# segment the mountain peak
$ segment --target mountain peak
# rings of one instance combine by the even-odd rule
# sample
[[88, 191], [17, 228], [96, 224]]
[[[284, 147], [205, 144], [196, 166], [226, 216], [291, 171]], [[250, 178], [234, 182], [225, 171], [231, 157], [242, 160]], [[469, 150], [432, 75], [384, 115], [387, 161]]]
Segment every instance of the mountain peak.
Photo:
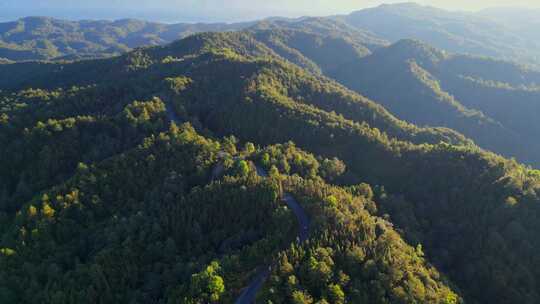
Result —
[[422, 5], [418, 3], [414, 2], [404, 2], [400, 3], [394, 3], [390, 4], [386, 3], [378, 6], [357, 11], [350, 14], [351, 15], [356, 15], [368, 13], [371, 13], [375, 11], [387, 12], [402, 13], [409, 15], [412, 14], [430, 12], [444, 12], [444, 10], [434, 7], [426, 5]]
[[378, 6], [378, 7], [395, 8], [418, 8], [423, 7], [423, 6], [415, 2], [402, 2], [400, 3], [385, 3]]
[[448, 55], [446, 52], [433, 47], [419, 40], [413, 39], [402, 39], [391, 45], [387, 48], [381, 51], [386, 53], [387, 55], [391, 55], [391, 58], [396, 59], [414, 59], [421, 62], [430, 63], [435, 63], [447, 57]]
[[28, 16], [26, 17], [21, 18], [18, 20], [27, 21], [42, 21], [53, 20], [53, 18], [52, 17], [42, 16]]
[[419, 50], [425, 51], [427, 50], [431, 51], [436, 50], [435, 48], [420, 40], [416, 39], [406, 38], [407, 39], [403, 39], [399, 40], [390, 46], [392, 46], [398, 48], [403, 48]]

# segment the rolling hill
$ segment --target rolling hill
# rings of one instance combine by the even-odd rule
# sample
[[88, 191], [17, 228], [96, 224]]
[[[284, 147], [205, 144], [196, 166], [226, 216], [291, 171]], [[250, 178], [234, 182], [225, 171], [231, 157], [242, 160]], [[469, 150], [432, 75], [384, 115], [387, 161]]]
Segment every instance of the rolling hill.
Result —
[[540, 166], [540, 146], [535, 139], [540, 131], [540, 127], [534, 113], [540, 110], [536, 101], [540, 96], [540, 71], [535, 70], [507, 62], [463, 55], [450, 54], [413, 40], [402, 40], [386, 48], [375, 51], [372, 55], [351, 61], [327, 73], [343, 84], [380, 103], [399, 118], [423, 126], [443, 126], [459, 131], [483, 147], [537, 167]]
[[474, 140], [479, 146], [536, 167], [540, 166], [540, 146], [535, 139], [540, 132], [540, 127], [535, 116], [539, 110], [535, 102], [539, 97], [540, 71], [505, 61], [446, 52], [415, 40], [402, 40], [390, 46], [371, 44], [369, 39], [353, 39], [348, 34], [319, 30], [320, 24], [314, 19], [307, 19], [307, 24], [297, 23], [295, 27], [279, 26], [249, 29], [252, 37], [286, 60], [310, 71], [331, 78], [382, 105], [398, 118], [420, 126], [445, 127], [455, 130]]
[[28, 17], [11, 22], [0, 23], [0, 57], [15, 61], [34, 60], [69, 60], [85, 58], [108, 57], [121, 54], [137, 47], [166, 44], [194, 33], [213, 31], [225, 31], [238, 30], [253, 25], [249, 23], [229, 24], [165, 24], [133, 19], [128, 19], [112, 21], [94, 21], [90, 20], [76, 21], [70, 21], [44, 17]]
[[[110, 302], [231, 303], [258, 269], [270, 259], [279, 261], [259, 295], [260, 301], [286, 302], [455, 303], [536, 303], [540, 297], [538, 248], [540, 173], [484, 150], [451, 129], [419, 127], [396, 118], [383, 107], [319, 73], [314, 73], [285, 60], [278, 52], [291, 53], [258, 40], [273, 35], [243, 32], [197, 34], [165, 46], [140, 49], [115, 58], [65, 63], [27, 63], [0, 65], [1, 94], [0, 103], [0, 233], [0, 295], [16, 303]], [[291, 212], [280, 203], [282, 192], [292, 193], [313, 219], [311, 240], [297, 245], [288, 237], [295, 226]], [[276, 40], [303, 41], [307, 37], [276, 32]], [[221, 162], [226, 170], [219, 180], [211, 180], [212, 168]], [[270, 170], [270, 178], [258, 178], [252, 163]], [[324, 62], [317, 53], [300, 52], [307, 60]], [[378, 55], [376, 50], [367, 57], [348, 51], [356, 61]]]

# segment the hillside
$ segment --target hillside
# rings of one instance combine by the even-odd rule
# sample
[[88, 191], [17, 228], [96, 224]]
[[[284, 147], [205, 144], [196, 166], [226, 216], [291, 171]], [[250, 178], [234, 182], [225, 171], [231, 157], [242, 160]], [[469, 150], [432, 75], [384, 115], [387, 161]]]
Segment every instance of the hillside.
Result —
[[[371, 54], [371, 52], [365, 45], [358, 41], [350, 39], [344, 36], [333, 34], [326, 35], [318, 34], [303, 30], [293, 30], [285, 29], [280, 27], [273, 30], [259, 30], [253, 32], [255, 38], [266, 45], [278, 54], [289, 61], [309, 70], [312, 72], [321, 74], [339, 67], [350, 62]], [[337, 58], [335, 54], [341, 55]]]
[[76, 21], [61, 20], [45, 17], [28, 17], [11, 22], [0, 23], [0, 57], [15, 61], [32, 60], [52, 60], [105, 57], [122, 54], [134, 48], [143, 46], [162, 45], [195, 33], [211, 31], [215, 32], [224, 31], [238, 30], [251, 26], [251, 23], [224, 24], [220, 23], [212, 24], [190, 24], [186, 23], [170, 24], [165, 24], [133, 19], [128, 19], [113, 21], [94, 21], [90, 20]]
[[[106, 61], [42, 65], [56, 75], [53, 80], [45, 70], [35, 84], [51, 80], [49, 90], [31, 89], [4, 93], [2, 103], [2, 180], [1, 263], [2, 299], [20, 303], [76, 301], [80, 303], [140, 301], [154, 303], [163, 301], [186, 303], [233, 302], [258, 266], [275, 256], [279, 266], [271, 277], [297, 277], [299, 281], [276, 294], [267, 285], [258, 297], [287, 302], [302, 296], [337, 301], [405, 301], [448, 300], [456, 304], [459, 298], [443, 277], [424, 257], [420, 250], [407, 244], [388, 222], [365, 210], [374, 205], [370, 187], [364, 184], [355, 194], [325, 183], [323, 179], [334, 180], [343, 174], [343, 163], [336, 159], [317, 158], [288, 144], [256, 149], [247, 143], [243, 150], [233, 137], [213, 141], [212, 124], [174, 100], [193, 84], [218, 85], [206, 93], [221, 95], [228, 103], [236, 92], [221, 83], [205, 78], [213, 68], [226, 69], [235, 81], [242, 81], [240, 73], [259, 73], [268, 68], [298, 74], [301, 82], [315, 86], [316, 78], [282, 62], [264, 59], [271, 51], [242, 34], [196, 35], [167, 47], [155, 48]], [[281, 206], [279, 194], [282, 190], [293, 193], [313, 217], [313, 242], [294, 246], [288, 237], [295, 226], [291, 212]], [[338, 85], [327, 83], [324, 88], [372, 114], [380, 113], [380, 126], [413, 138], [412, 131], [425, 131], [398, 121], [381, 108], [350, 93], [346, 94]], [[272, 177], [263, 179], [254, 174], [255, 170], [237, 157], [249, 159], [268, 169]], [[189, 120], [207, 136], [200, 135], [189, 125], [168, 124], [170, 116], [179, 121]], [[349, 272], [348, 268], [370, 267], [371, 277], [364, 277], [361, 272]], [[211, 172], [221, 162], [226, 171], [214, 181]], [[304, 272], [304, 264], [314, 260], [319, 262], [309, 273]], [[109, 73], [97, 79], [91, 68]], [[340, 223], [357, 222], [344, 230]], [[392, 279], [386, 276], [387, 271], [397, 271]], [[54, 88], [56, 83], [66, 84], [66, 89]], [[374, 287], [389, 291], [384, 294], [376, 293]], [[34, 269], [20, 268], [21, 264], [34, 265]], [[72, 77], [78, 70], [83, 76]], [[291, 254], [301, 249], [302, 255]], [[109, 82], [114, 78], [124, 82]]]
[[497, 8], [485, 9], [477, 13], [482, 16], [502, 23], [516, 31], [518, 31], [526, 38], [532, 40], [538, 40], [540, 37], [540, 33], [534, 29], [540, 24], [540, 9], [522, 8]]
[[[287, 286], [280, 293], [269, 292], [270, 286], [258, 297], [289, 302], [299, 296], [351, 301], [365, 299], [370, 301], [449, 300], [456, 304], [459, 299], [435, 269], [426, 262], [418, 250], [406, 244], [387, 222], [367, 212], [364, 206], [373, 204], [370, 197], [351, 194], [324, 183], [317, 175], [317, 169], [304, 178], [273, 174], [271, 178], [259, 178], [251, 168], [241, 169], [244, 161], [233, 161], [233, 155], [257, 158], [272, 151], [272, 160], [287, 164], [297, 157], [307, 157], [305, 164], [295, 166], [291, 173], [298, 173], [320, 166], [314, 157], [290, 146], [276, 146], [258, 151], [248, 149], [237, 153], [230, 141], [216, 142], [198, 135], [188, 124], [179, 128], [172, 124], [170, 130], [146, 139], [142, 145], [98, 164], [87, 167], [80, 166], [77, 174], [64, 183], [51, 189], [22, 207], [16, 223], [3, 236], [13, 236], [10, 249], [3, 248], [1, 258], [3, 283], [2, 298], [18, 303], [76, 301], [80, 303], [142, 301], [152, 303], [166, 301], [170, 303], [231, 303], [252, 274], [252, 270], [272, 256], [279, 257], [279, 267], [272, 276], [298, 277], [299, 281]], [[280, 179], [284, 179], [282, 187], [298, 196], [315, 221], [311, 228], [315, 235], [312, 243], [288, 247], [292, 240], [287, 238], [294, 228], [292, 215], [279, 201]], [[208, 183], [209, 171], [216, 163], [220, 144], [231, 153], [225, 161], [227, 171], [224, 177]], [[349, 267], [360, 269], [364, 263], [382, 265], [371, 267], [373, 278], [369, 281], [359, 273], [348, 271]], [[305, 259], [318, 263], [309, 273], [304, 272]], [[345, 232], [339, 223], [350, 220], [358, 223]], [[31, 263], [36, 266], [31, 272], [18, 266], [22, 263]], [[394, 278], [387, 278], [384, 273], [392, 269], [399, 271]], [[384, 296], [373, 291], [374, 284], [389, 293]], [[36, 281], [33, 274], [46, 278], [47, 283]], [[429, 283], [417, 285], [421, 278], [429, 278]], [[386, 256], [386, 249], [392, 253], [393, 259]], [[32, 231], [27, 236], [18, 231]], [[290, 253], [301, 250], [301, 256]], [[327, 242], [324, 235], [333, 235]]]
[[474, 140], [479, 146], [536, 167], [540, 166], [540, 145], [535, 139], [540, 130], [536, 116], [540, 72], [505, 61], [449, 53], [414, 40], [403, 40], [387, 47], [380, 45], [370, 49], [369, 39], [354, 39], [348, 33], [322, 30], [323, 34], [317, 32], [321, 24], [317, 20], [307, 19], [297, 23], [297, 27], [277, 25], [250, 29], [250, 37], [268, 48], [266, 52], [272, 52], [289, 61], [314, 73], [333, 78], [349, 88], [379, 103], [399, 118], [420, 126], [438, 126], [453, 129]]
[[278, 26], [271, 29], [253, 30], [254, 37], [285, 59], [309, 70], [327, 76], [381, 104], [399, 118], [421, 126], [441, 126], [456, 130], [470, 138], [482, 147], [536, 167], [540, 166], [540, 146], [535, 139], [540, 130], [535, 116], [538, 112], [537, 103], [540, 79], [540, 71], [509, 62], [494, 59], [449, 53], [416, 40], [403, 40], [386, 47], [382, 45], [369, 49], [369, 42], [351, 39], [348, 34], [331, 31], [317, 33], [318, 25], [313, 20], [307, 23], [297, 22], [298, 27]]
[[[459, 144], [469, 144], [462, 135], [447, 129], [420, 128], [396, 119], [382, 107], [320, 76], [310, 74], [277, 58], [270, 61], [227, 61], [219, 58], [243, 58], [242, 53], [246, 56], [261, 58], [275, 57], [271, 49], [253, 39], [250, 34], [203, 34], [189, 37], [166, 47], [158, 47], [142, 51], [133, 52], [118, 58], [95, 61], [83, 61], [69, 64], [53, 63], [24, 63], [4, 66], [0, 73], [12, 77], [2, 77], [2, 87], [13, 92], [5, 92], [2, 101], [2, 108], [7, 118], [5, 138], [18, 138], [24, 128], [37, 126], [39, 122], [53, 125], [71, 117], [97, 116], [104, 125], [120, 118], [113, 114], [135, 100], [151, 100], [153, 96], [163, 96], [164, 80], [178, 75], [178, 71], [191, 70], [204, 80], [204, 85], [215, 85], [214, 89], [201, 88], [202, 93], [192, 92], [193, 101], [211, 94], [218, 94], [223, 90], [224, 95], [233, 98], [244, 91], [242, 80], [257, 76], [263, 77], [268, 69], [279, 71], [280, 81], [286, 82], [289, 92], [304, 97], [305, 107], [313, 109], [317, 107], [350, 119], [356, 123], [367, 123], [392, 136], [415, 143], [434, 143], [445, 142]], [[12, 173], [20, 177], [10, 176], [2, 183], [8, 188], [14, 189], [21, 178], [32, 173], [35, 167], [46, 168], [45, 164], [57, 163], [46, 158], [34, 159], [31, 147], [25, 148], [17, 141], [12, 144], [16, 152], [12, 156], [2, 158], [4, 168], [14, 167]], [[26, 69], [34, 70], [34, 77], [21, 82], [14, 75], [15, 69], [24, 75]], [[231, 75], [237, 75], [228, 83], [223, 83], [222, 75], [217, 73], [229, 67]], [[113, 133], [103, 138], [112, 137], [116, 140], [128, 141], [128, 136], [114, 136], [114, 131], [103, 127], [103, 131]], [[144, 129], [127, 131], [132, 136], [144, 136]], [[53, 176], [63, 176], [58, 172], [43, 170], [51, 176], [42, 180], [50, 181]], [[72, 151], [72, 157], [85, 155], [84, 151]], [[101, 148], [94, 157], [111, 150]], [[147, 110], [150, 116], [155, 110], [153, 106]], [[67, 157], [52, 152], [51, 157]], [[125, 145], [110, 143], [112, 147]], [[91, 136], [96, 136], [95, 132], [89, 131]], [[22, 169], [27, 166], [29, 173]], [[29, 145], [33, 144], [30, 136]]]
[[307, 32], [313, 34], [325, 36], [342, 38], [357, 45], [361, 44], [367, 49], [371, 51], [380, 47], [388, 45], [388, 41], [380, 38], [368, 31], [360, 28], [356, 28], [340, 20], [326, 17], [307, 17], [291, 20], [263, 20], [256, 23], [248, 29], [257, 31], [264, 30], [283, 30]]
[[534, 113], [540, 110], [535, 102], [539, 97], [540, 72], [507, 62], [447, 53], [413, 40], [402, 40], [386, 48], [379, 49], [369, 56], [353, 60], [327, 73], [348, 87], [380, 103], [398, 117], [417, 125], [436, 126], [443, 126], [459, 131], [483, 147], [532, 165], [536, 167], [540, 166], [540, 145], [536, 140], [540, 127]]
[[[350, 15], [340, 16], [336, 18], [352, 26], [371, 32], [375, 35], [393, 43], [403, 39], [415, 39], [420, 40], [439, 48], [452, 52], [483, 56], [495, 57], [538, 65], [540, 56], [540, 42], [531, 36], [535, 23], [526, 24], [533, 27], [523, 26], [523, 20], [533, 20], [524, 15], [523, 19], [502, 18], [496, 14], [489, 16], [489, 11], [478, 13], [468, 13], [447, 11], [433, 7], [420, 5], [413, 3], [402, 3], [400, 4], [386, 4], [373, 8], [366, 9], [351, 13]], [[505, 10], [504, 16], [511, 16], [512, 14]]]
[[385, 40], [381, 39], [366, 31], [352, 27], [342, 22], [326, 18], [316, 18], [284, 19], [274, 18], [253, 22], [226, 24], [222, 23], [210, 24], [199, 23], [195, 24], [182, 23], [174, 24], [165, 24], [133, 19], [129, 19], [113, 21], [71, 21], [42, 17], [28, 17], [12, 22], [0, 23], [0, 58], [16, 61], [41, 60], [68, 60], [90, 58], [108, 57], [121, 54], [138, 47], [162, 45], [193, 34], [203, 32], [215, 32], [236, 31], [245, 29], [256, 30], [284, 29], [344, 37], [362, 48], [361, 52], [366, 52], [387, 44]]
[[[539, 302], [538, 231], [540, 173], [480, 149], [455, 131], [442, 128], [420, 128], [397, 119], [384, 108], [329, 79], [286, 62], [273, 49], [255, 39], [252, 33], [197, 34], [169, 45], [139, 50], [116, 58], [70, 63], [29, 63], [1, 65], [0, 161], [1, 243], [0, 291], [2, 298], [24, 303], [105, 302], [231, 303], [260, 266], [272, 260], [278, 262], [258, 296], [265, 302], [311, 301], [389, 303], [478, 303]], [[295, 227], [293, 217], [280, 201], [282, 192], [291, 193], [313, 218], [309, 242], [296, 245], [287, 237]], [[258, 178], [251, 161], [271, 172], [270, 178]], [[221, 161], [226, 171], [214, 181], [211, 172]], [[32, 69], [32, 77], [23, 77], [23, 71]]]
[[447, 51], [487, 57], [492, 57], [524, 63], [536, 66], [540, 64], [540, 45], [536, 28], [539, 22], [535, 16], [535, 11], [514, 10], [506, 9], [502, 12], [496, 9], [487, 10], [476, 13], [453, 12], [413, 3], [401, 3], [399, 4], [387, 4], [354, 12], [348, 15], [298, 19], [272, 18], [250, 22], [225, 24], [186, 23], [168, 24], [132, 19], [109, 21], [89, 20], [75, 21], [61, 20], [43, 17], [29, 17], [14, 21], [0, 23], [0, 57], [14, 61], [37, 60], [69, 60], [85, 58], [101, 58], [120, 54], [138, 47], [166, 44], [195, 33], [210, 32], [236, 31], [249, 29], [264, 30], [284, 29], [306, 31], [323, 35], [336, 35], [359, 42], [371, 51], [379, 47], [405, 39], [416, 39]]

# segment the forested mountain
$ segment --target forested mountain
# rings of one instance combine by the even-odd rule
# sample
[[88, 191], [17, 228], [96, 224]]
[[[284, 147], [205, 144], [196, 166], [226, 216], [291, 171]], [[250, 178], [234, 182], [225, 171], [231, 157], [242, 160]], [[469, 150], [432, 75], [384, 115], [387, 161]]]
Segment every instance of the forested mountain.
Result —
[[338, 68], [350, 62], [354, 61], [371, 54], [372, 50], [381, 47], [380, 45], [374, 46], [356, 36], [353, 40], [348, 35], [324, 34], [315, 33], [309, 30], [304, 30], [290, 29], [287, 27], [276, 27], [278, 28], [267, 30], [253, 30], [254, 38], [263, 43], [285, 59], [313, 72], [321, 74]]
[[370, 51], [389, 44], [387, 41], [376, 36], [370, 32], [359, 28], [356, 28], [340, 20], [323, 17], [306, 17], [304, 18], [289, 20], [264, 20], [256, 23], [247, 29], [256, 31], [265, 30], [279, 30], [300, 31], [312, 34], [320, 35], [337, 38], [341, 38], [351, 42], [356, 45], [361, 44]]
[[[530, 63], [536, 65], [540, 64], [540, 44], [536, 28], [538, 19], [529, 17], [535, 13], [520, 14], [523, 18], [502, 17], [494, 11], [486, 11], [477, 13], [452, 12], [433, 7], [420, 5], [413, 3], [403, 3], [399, 4], [387, 4], [355, 12], [349, 15], [336, 17], [352, 26], [369, 31], [381, 38], [393, 42], [403, 39], [418, 39], [442, 49], [452, 52], [494, 57]], [[504, 16], [512, 16], [511, 9], [505, 9]]]
[[27, 17], [12, 22], [0, 23], [0, 57], [15, 61], [32, 60], [50, 60], [105, 57], [118, 55], [136, 47], [166, 44], [194, 33], [210, 31], [229, 31], [242, 29], [252, 25], [252, 23], [226, 24], [222, 23], [212, 24], [190, 24], [186, 23], [170, 24], [157, 23], [133, 19], [128, 19], [113, 21], [94, 21], [90, 20], [78, 21], [61, 20], [45, 17]]
[[227, 24], [223, 23], [209, 24], [200, 23], [194, 24], [183, 23], [173, 24], [165, 24], [133, 19], [129, 19], [113, 21], [71, 21], [42, 17], [28, 17], [11, 22], [0, 23], [0, 58], [16, 61], [39, 60], [68, 60], [88, 58], [108, 57], [121, 54], [138, 47], [166, 44], [178, 39], [200, 32], [213, 32], [236, 31], [246, 29], [258, 30], [265, 29], [293, 29], [328, 35], [343, 37], [357, 44], [361, 43], [365, 48], [372, 49], [389, 44], [384, 40], [379, 38], [369, 32], [355, 28], [343, 22], [327, 18], [306, 18], [294, 19], [272, 18], [256, 22], [251, 22]]
[[333, 78], [351, 89], [379, 103], [399, 118], [421, 126], [441, 126], [456, 130], [472, 139], [480, 146], [536, 167], [540, 167], [540, 144], [536, 139], [540, 131], [540, 123], [536, 117], [540, 110], [536, 101], [540, 99], [540, 71], [503, 61], [450, 53], [434, 48], [415, 40], [403, 40], [387, 47], [376, 43], [368, 37], [354, 36], [354, 32], [337, 34], [320, 28], [321, 23], [316, 19], [306, 19], [295, 26], [278, 24], [250, 29], [252, 37], [289, 61], [314, 73]]
[[475, 141], [480, 146], [538, 167], [540, 166], [540, 144], [536, 139], [540, 133], [540, 123], [536, 117], [540, 110], [540, 71], [526, 68], [507, 62], [463, 55], [450, 54], [413, 40], [402, 40], [386, 48], [379, 49], [369, 56], [355, 59], [327, 73], [345, 85], [380, 103], [398, 117], [418, 125], [443, 126], [459, 131]]
[[536, 30], [540, 22], [540, 9], [522, 8], [512, 8], [506, 7], [504, 8], [497, 8], [485, 9], [479, 12], [478, 14], [504, 24], [519, 33], [524, 37], [528, 39], [537, 41], [540, 37], [540, 33]]
[[[28, 18], [0, 25], [0, 56], [0, 65], [12, 62], [2, 57], [17, 61], [31, 59], [64, 59], [106, 57], [144, 45], [164, 44], [177, 38], [201, 31], [220, 31], [248, 29], [256, 40], [263, 43], [276, 54], [314, 73], [328, 76], [383, 105], [399, 118], [418, 125], [447, 127], [461, 132], [482, 147], [537, 167], [540, 166], [540, 144], [535, 140], [540, 131], [540, 124], [536, 118], [540, 77], [538, 71], [518, 65], [491, 59], [446, 53], [442, 49], [523, 60], [530, 63], [534, 56], [536, 39], [534, 35], [535, 14], [517, 10], [502, 16], [498, 10], [487, 10], [477, 14], [460, 14], [409, 3], [394, 5], [386, 5], [353, 13], [347, 16], [290, 19], [274, 18], [258, 22], [235, 24], [183, 24], [167, 25], [136, 20], [104, 21], [65, 21], [46, 18]], [[42, 68], [28, 62], [27, 69], [15, 66], [5, 81], [28, 80], [37, 77]], [[421, 39], [441, 48], [433, 48], [420, 42], [398, 39], [410, 37]], [[389, 46], [387, 41], [398, 41]]]
[[[256, 272], [259, 265], [275, 264], [258, 297], [261, 303], [537, 303], [540, 299], [540, 268], [538, 231], [540, 227], [540, 173], [483, 150], [458, 133], [444, 128], [420, 128], [395, 118], [381, 106], [320, 74], [335, 67], [318, 52], [306, 52], [313, 41], [333, 50], [334, 39], [315, 39], [304, 31], [288, 31], [197, 34], [165, 46], [137, 50], [115, 58], [67, 63], [27, 63], [0, 65], [0, 298], [16, 303], [232, 303]], [[296, 235], [295, 217], [281, 202], [284, 192], [295, 197], [311, 217], [309, 241], [297, 244], [290, 236]], [[284, 60], [301, 56], [321, 70], [312, 72]], [[345, 49], [355, 62], [367, 57], [359, 43]], [[270, 177], [257, 176], [255, 165], [270, 171]], [[280, 45], [281, 40], [295, 46], [289, 50]]]
[[335, 35], [362, 42], [364, 46], [371, 50], [382, 45], [387, 45], [403, 39], [418, 39], [443, 50], [459, 53], [500, 58], [540, 66], [540, 45], [538, 31], [539, 20], [534, 11], [512, 10], [506, 8], [502, 14], [500, 10], [487, 10], [477, 13], [453, 12], [413, 3], [402, 3], [375, 7], [354, 12], [348, 15], [313, 18], [300, 18], [296, 19], [276, 18], [243, 23], [191, 24], [187, 23], [167, 24], [131, 19], [112, 21], [71, 21], [40, 17], [30, 17], [10, 22], [0, 23], [0, 57], [14, 61], [33, 60], [53, 60], [107, 57], [120, 54], [137, 47], [153, 45], [162, 45], [195, 33], [211, 31], [216, 32], [252, 29], [270, 29], [283, 28], [307, 31], [327, 35]]

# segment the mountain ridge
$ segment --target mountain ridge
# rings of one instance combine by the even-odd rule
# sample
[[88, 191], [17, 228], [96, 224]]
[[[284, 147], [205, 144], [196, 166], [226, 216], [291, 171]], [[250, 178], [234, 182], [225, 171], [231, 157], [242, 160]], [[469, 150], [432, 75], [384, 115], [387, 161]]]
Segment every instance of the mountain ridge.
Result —
[[[501, 58], [535, 66], [539, 65], [540, 44], [534, 42], [538, 37], [534, 32], [529, 30], [535, 24], [525, 22], [526, 17], [505, 19], [494, 17], [490, 17], [488, 13], [470, 13], [449, 11], [429, 6], [424, 6], [413, 3], [383, 5], [354, 12], [348, 15], [342, 15], [325, 17], [271, 18], [249, 22], [233, 23], [189, 23], [167, 24], [130, 19], [128, 23], [114, 26], [115, 21], [85, 21], [78, 24], [74, 21], [56, 21], [66, 26], [66, 32], [62, 33], [61, 26], [55, 28], [60, 37], [48, 39], [46, 35], [33, 37], [31, 32], [27, 41], [14, 41], [5, 36], [7, 26], [24, 26], [24, 19], [0, 24], [0, 48], [0, 56], [16, 61], [25, 60], [50, 60], [105, 57], [121, 53], [138, 46], [164, 44], [194, 33], [209, 31], [229, 31], [245, 30], [252, 27], [261, 28], [276, 25], [283, 27], [294, 27], [300, 24], [316, 21], [331, 24], [339, 32], [339, 28], [355, 31], [357, 36], [377, 41], [376, 45], [383, 45], [407, 38], [420, 39], [440, 49], [479, 56], [485, 56]], [[130, 22], [134, 25], [146, 25], [146, 30], [140, 33], [130, 31]], [[69, 32], [69, 28], [80, 28], [79, 32]], [[92, 31], [92, 26], [100, 28], [98, 32]], [[45, 32], [52, 29], [44, 27]]]
[[[231, 303], [255, 275], [257, 267], [274, 258], [278, 263], [258, 296], [261, 302], [408, 303], [537, 303], [540, 283], [539, 251], [540, 172], [485, 150], [456, 131], [446, 128], [422, 127], [400, 120], [379, 104], [324, 75], [334, 69], [324, 52], [309, 52], [315, 45], [331, 50], [335, 40], [309, 32], [287, 29], [258, 39], [254, 31], [196, 34], [164, 46], [139, 48], [118, 57], [71, 62], [29, 62], [0, 65], [0, 255], [0, 298], [22, 303], [59, 302]], [[519, 88], [521, 75], [534, 84], [537, 75], [510, 64], [500, 64], [460, 55], [438, 56], [437, 51], [413, 41], [403, 41], [389, 51], [405, 49], [402, 57], [391, 55], [403, 70], [378, 70], [418, 84], [407, 88], [412, 93], [442, 91], [426, 102], [427, 106], [470, 106], [473, 100], [451, 99], [449, 86], [474, 78], [478, 84], [489, 83], [490, 69], [476, 69], [473, 64], [514, 71], [494, 78]], [[283, 193], [291, 193], [314, 220], [310, 241], [294, 245], [289, 236], [297, 235], [291, 210], [279, 207]], [[350, 44], [343, 56], [355, 79], [363, 70], [355, 66], [389, 52], [383, 45], [363, 54], [349, 51], [356, 45], [345, 36], [337, 45]], [[208, 183], [219, 158], [224, 167], [220, 178]], [[257, 165], [269, 171], [269, 177], [261, 178], [256, 173]], [[302, 62], [319, 68], [319, 72], [300, 67]], [[389, 93], [393, 83], [382, 77]]]
[[[328, 74], [348, 87], [382, 104], [398, 117], [422, 126], [443, 126], [457, 130], [487, 149], [517, 158], [538, 167], [538, 155], [540, 148], [533, 139], [538, 129], [534, 119], [522, 120], [515, 116], [508, 117], [509, 111], [518, 111], [516, 115], [527, 116], [530, 110], [517, 110], [516, 105], [508, 102], [513, 101], [517, 103], [522, 94], [518, 90], [513, 94], [500, 95], [500, 107], [505, 107], [505, 114], [485, 100], [488, 96], [493, 99], [497, 90], [497, 86], [490, 88], [479, 82], [472, 83], [466, 79], [481, 77], [524, 84], [531, 83], [538, 83], [540, 74], [537, 70], [529, 70], [517, 65], [507, 62], [449, 53], [441, 51], [415, 40], [401, 40], [388, 47], [377, 50], [372, 54], [348, 63]], [[532, 100], [536, 94], [532, 90], [526, 100]], [[522, 121], [523, 125], [517, 126], [516, 121]]]

